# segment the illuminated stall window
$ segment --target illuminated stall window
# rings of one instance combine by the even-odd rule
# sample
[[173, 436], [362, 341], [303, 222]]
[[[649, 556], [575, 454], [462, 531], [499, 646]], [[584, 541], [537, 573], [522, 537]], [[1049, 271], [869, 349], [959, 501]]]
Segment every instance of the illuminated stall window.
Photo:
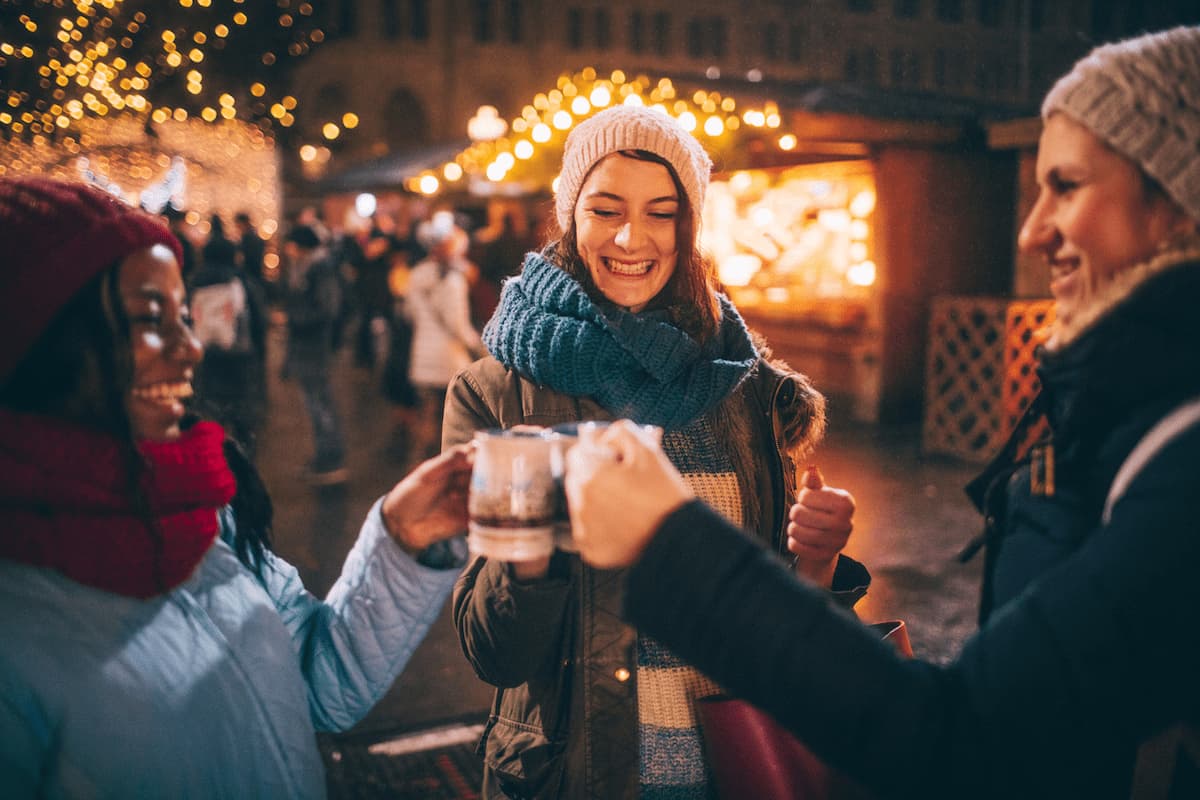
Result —
[[711, 184], [704, 212], [703, 244], [716, 261], [720, 279], [736, 304], [743, 310], [775, 316], [802, 316], [839, 326], [856, 326], [865, 323], [871, 313], [876, 271], [872, 234], [872, 221], [876, 195], [874, 178], [869, 161], [856, 161], [806, 165], [783, 169], [737, 171]]

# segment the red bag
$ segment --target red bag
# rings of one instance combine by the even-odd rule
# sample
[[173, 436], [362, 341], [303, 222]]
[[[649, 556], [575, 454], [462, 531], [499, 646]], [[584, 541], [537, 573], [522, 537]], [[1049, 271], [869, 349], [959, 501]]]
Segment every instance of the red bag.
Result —
[[[718, 795], [723, 800], [750, 798], [757, 800], [865, 800], [871, 796], [847, 777], [828, 767], [803, 744], [769, 715], [746, 701], [721, 696], [702, 699], [697, 706], [707, 755]], [[893, 620], [870, 625], [905, 658], [913, 656], [905, 622]]]

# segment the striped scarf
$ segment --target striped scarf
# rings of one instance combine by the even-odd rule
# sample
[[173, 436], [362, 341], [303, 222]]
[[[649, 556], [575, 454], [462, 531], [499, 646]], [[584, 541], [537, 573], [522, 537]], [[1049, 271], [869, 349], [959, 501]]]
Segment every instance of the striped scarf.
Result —
[[[720, 693], [720, 687], [654, 640], [639, 634], [637, 665], [637, 700], [639, 721], [641, 797], [660, 800], [707, 800], [711, 795], [710, 779], [695, 711], [695, 700]], [[664, 433], [664, 450], [698, 497], [738, 525], [742, 524], [742, 502], [738, 479], [725, 446], [716, 438], [710, 416], [706, 415], [679, 430]]]

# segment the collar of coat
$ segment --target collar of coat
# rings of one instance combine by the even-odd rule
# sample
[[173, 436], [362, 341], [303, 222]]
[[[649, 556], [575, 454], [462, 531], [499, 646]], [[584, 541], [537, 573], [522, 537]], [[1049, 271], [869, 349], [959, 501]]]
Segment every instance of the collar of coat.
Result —
[[1152, 258], [1122, 272], [1098, 291], [1094, 299], [1085, 310], [1068, 323], [1055, 325], [1045, 348], [1049, 354], [1063, 351], [1112, 314], [1114, 310], [1131, 301], [1139, 288], [1158, 276], [1200, 261], [1200, 235], [1158, 254]]

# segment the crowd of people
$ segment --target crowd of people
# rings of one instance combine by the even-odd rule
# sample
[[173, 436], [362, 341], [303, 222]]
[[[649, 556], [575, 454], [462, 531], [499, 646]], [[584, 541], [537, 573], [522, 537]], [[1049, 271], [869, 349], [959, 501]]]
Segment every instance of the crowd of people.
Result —
[[[1200, 655], [1187, 625], [1200, 597], [1188, 574], [1200, 555], [1200, 534], [1189, 504], [1200, 491], [1200, 316], [1200, 28], [1178, 28], [1096, 48], [1056, 83], [1044, 101], [1036, 173], [1039, 196], [1019, 232], [1018, 247], [1046, 262], [1058, 313], [1037, 367], [1043, 389], [1008, 443], [968, 490], [986, 519], [981, 629], [947, 665], [901, 658], [849, 612], [871, 583], [868, 569], [843, 553], [854, 531], [854, 496], [800, 466], [825, 432], [824, 398], [805, 376], [773, 358], [722, 292], [698, 238], [711, 161], [698, 140], [669, 117], [631, 105], [602, 110], [567, 137], [555, 201], [556, 234], [535, 246], [525, 226], [498, 212], [472, 243], [465, 221], [447, 209], [401, 225], [380, 213], [362, 233], [331, 231], [308, 210], [282, 234], [282, 272], [271, 294], [288, 328], [284, 371], [300, 386], [313, 426], [313, 482], [344, 482], [346, 451], [329, 370], [356, 294], [355, 362], [378, 367], [391, 402], [411, 409], [413, 469], [370, 507], [333, 590], [318, 600], [272, 549], [273, 505], [253, 461], [263, 406], [236, 396], [263, 375], [268, 317], [262, 241], [243, 214], [233, 241], [216, 215], [200, 248], [177, 212], [160, 220], [89, 186], [42, 178], [0, 178], [0, 315], [6, 330], [0, 369], [0, 787], [11, 797], [323, 797], [324, 783], [314, 732], [351, 727], [391, 685], [450, 597], [461, 649], [477, 674], [497, 690], [481, 743], [485, 798], [714, 797], [717, 790], [696, 704], [724, 691], [765, 709], [821, 759], [881, 798], [1200, 797]], [[576, 551], [507, 562], [467, 552], [464, 532], [475, 430], [578, 423], [611, 422], [567, 455], [565, 485]]]

